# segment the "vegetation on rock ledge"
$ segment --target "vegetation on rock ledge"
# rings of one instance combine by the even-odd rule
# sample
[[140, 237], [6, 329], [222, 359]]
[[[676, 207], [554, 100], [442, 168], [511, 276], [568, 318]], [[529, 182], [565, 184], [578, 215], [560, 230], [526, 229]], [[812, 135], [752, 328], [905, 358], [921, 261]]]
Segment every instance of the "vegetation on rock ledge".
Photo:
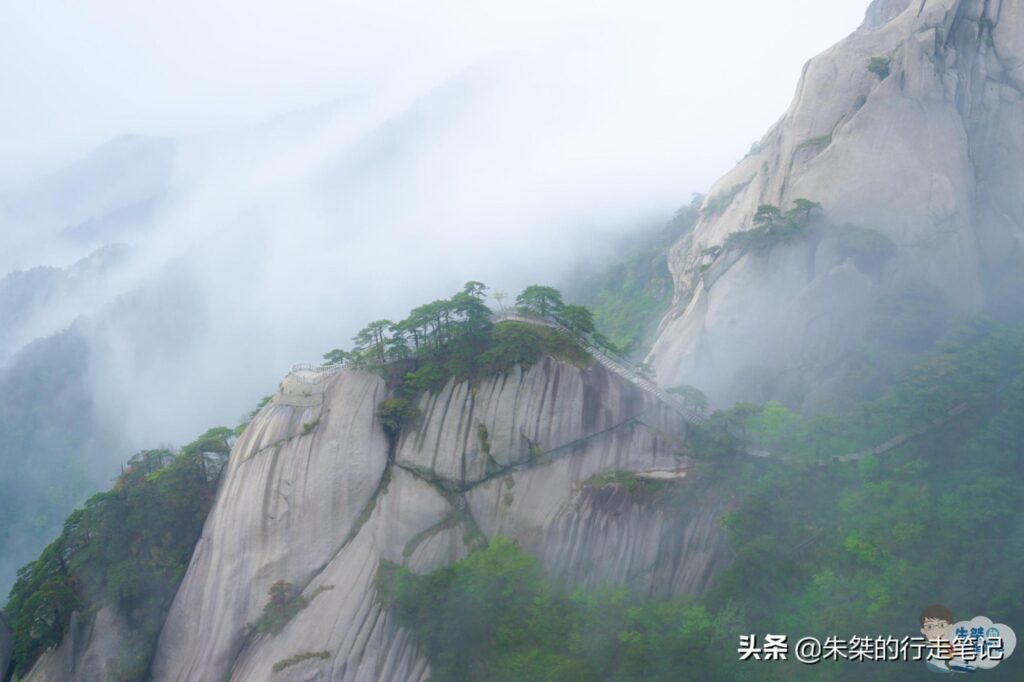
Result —
[[377, 578], [378, 594], [404, 627], [411, 629], [430, 660], [433, 680], [624, 680], [735, 679], [735, 633], [740, 631], [734, 610], [724, 608], [716, 615], [685, 600], [652, 601], [620, 589], [591, 592], [565, 590], [544, 572], [538, 560], [504, 537], [497, 537], [459, 562], [421, 577], [391, 563], [381, 563]]
[[4, 611], [14, 634], [15, 674], [23, 676], [46, 649], [60, 644], [69, 628], [72, 612], [90, 616], [103, 607], [115, 608], [131, 632], [131, 641], [109, 672], [111, 680], [141, 679], [148, 669], [159, 630], [187, 565], [213, 500], [230, 449], [231, 429], [213, 428], [176, 454], [166, 450], [143, 451], [132, 458], [110, 491], [97, 494], [69, 516], [58, 539], [45, 548], [38, 559], [21, 568]]
[[751, 229], [732, 233], [726, 239], [724, 248], [740, 250], [741, 252], [760, 251], [768, 250], [777, 244], [792, 240], [804, 234], [809, 224], [813, 212], [822, 208], [819, 203], [803, 198], [796, 198], [793, 208], [784, 212], [778, 207], [770, 204], [759, 205], [752, 220], [755, 226]]
[[494, 322], [494, 314], [485, 303], [486, 285], [472, 281], [450, 299], [436, 301], [415, 308], [406, 319], [396, 322], [377, 319], [354, 336], [355, 347], [349, 351], [334, 349], [323, 356], [327, 362], [377, 368], [383, 371], [400, 398], [411, 398], [425, 390], [437, 390], [451, 378], [472, 380], [509, 371], [514, 365], [529, 366], [546, 354], [583, 366], [589, 364], [591, 358], [581, 343], [588, 341], [605, 347], [610, 353], [619, 350], [596, 330], [592, 313], [583, 306], [562, 303], [560, 292], [550, 287], [535, 285], [526, 288], [517, 299], [516, 313], [548, 319], [554, 326], [537, 325], [509, 320]]
[[868, 64], [867, 70], [877, 76], [882, 81], [890, 75], [890, 67], [891, 59], [883, 57], [872, 57]]
[[584, 367], [593, 361], [583, 344], [592, 342], [614, 353], [619, 350], [596, 330], [592, 313], [584, 306], [563, 303], [560, 292], [552, 287], [531, 285], [516, 298], [516, 312], [522, 315], [539, 317], [548, 324], [534, 324], [511, 320], [494, 321], [494, 314], [485, 303], [486, 285], [472, 281], [450, 299], [436, 301], [415, 308], [406, 319], [396, 322], [382, 319], [372, 322], [354, 337], [355, 346], [352, 350], [334, 349], [323, 356], [327, 362], [373, 368], [383, 373], [394, 395], [378, 405], [377, 415], [390, 438], [395, 439], [403, 428], [416, 422], [419, 415], [413, 401], [422, 392], [440, 390], [451, 378], [473, 381], [507, 372], [516, 366], [529, 367], [546, 355]]
[[698, 210], [703, 197], [696, 195], [691, 203], [679, 209], [673, 218], [663, 226], [628, 235], [617, 247], [608, 262], [596, 270], [582, 268], [573, 275], [569, 289], [577, 300], [593, 311], [595, 324], [624, 354], [636, 359], [642, 358], [652, 341], [659, 322], [671, 304], [673, 293], [673, 280], [668, 265], [668, 251], [693, 228], [699, 215]]
[[321, 593], [333, 589], [334, 585], [323, 585], [317, 588], [307, 598], [293, 584], [283, 580], [278, 580], [268, 589], [268, 600], [264, 607], [260, 617], [256, 622], [248, 625], [246, 629], [250, 633], [263, 633], [278, 634], [290, 620], [307, 606]]
[[[567, 680], [904, 680], [924, 671], [922, 663], [827, 662], [811, 667], [791, 661], [760, 665], [738, 664], [735, 654], [738, 634], [766, 632], [845, 637], [866, 632], [900, 636], [917, 632], [920, 609], [939, 600], [966, 618], [980, 613], [1007, 624], [1024, 621], [1024, 502], [1017, 492], [1024, 482], [1024, 331], [977, 321], [958, 328], [886, 393], [846, 414], [797, 415], [779, 404], [740, 404], [716, 414], [694, 434], [690, 446], [704, 460], [695, 465], [703, 477], [736, 495], [737, 505], [723, 518], [735, 557], [707, 594], [695, 601], [649, 601], [624, 589], [568, 592], [543, 571], [538, 561], [501, 537], [454, 565], [420, 577], [392, 564], [382, 564], [377, 580], [382, 600], [415, 635], [429, 658], [436, 679]], [[851, 461], [832, 461], [832, 456], [862, 449], [908, 429], [921, 434], [879, 455], [867, 454]], [[591, 485], [613, 483], [627, 487], [637, 479], [633, 472], [610, 472], [588, 480]], [[1000, 667], [1007, 679], [1018, 679], [1023, 660], [1010, 659]], [[783, 455], [761, 458], [743, 455], [743, 448], [761, 446]], [[667, 495], [662, 504], [679, 504]]]

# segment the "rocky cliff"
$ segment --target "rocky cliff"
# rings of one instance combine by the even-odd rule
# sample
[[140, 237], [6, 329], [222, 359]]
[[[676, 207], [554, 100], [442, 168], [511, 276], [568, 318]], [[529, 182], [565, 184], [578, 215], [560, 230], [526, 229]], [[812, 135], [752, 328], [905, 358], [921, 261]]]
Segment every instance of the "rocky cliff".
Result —
[[[1024, 103], [1024, 9], [1018, 0], [875, 0], [858, 31], [806, 64], [791, 108], [738, 165], [710, 188], [696, 229], [672, 248], [669, 259], [675, 282], [675, 298], [650, 355], [662, 385], [689, 383], [706, 388], [715, 402], [780, 397], [797, 406], [833, 400], [836, 386], [863, 370], [856, 357], [901, 322], [901, 300], [909, 310], [934, 309], [936, 318], [979, 312], [1020, 315], [1024, 277]], [[757, 206], [770, 203], [785, 210], [800, 196], [824, 205], [808, 237], [769, 249], [744, 253], [728, 248], [715, 255], [730, 234], [750, 229]], [[942, 319], [921, 320], [925, 338], [895, 339], [895, 348], [881, 347], [881, 355], [928, 342]]]
[[[164, 627], [152, 671], [156, 680], [332, 679], [337, 680], [423, 679], [429, 667], [410, 639], [378, 603], [373, 580], [383, 559], [423, 573], [458, 559], [486, 537], [508, 535], [539, 557], [555, 575], [579, 585], [628, 584], [651, 595], [700, 593], [730, 554], [718, 520], [728, 501], [695, 482], [685, 450], [687, 422], [668, 405], [596, 364], [585, 369], [547, 358], [529, 368], [473, 383], [451, 381], [439, 392], [419, 397], [420, 420], [390, 443], [374, 413], [388, 393], [384, 380], [372, 372], [346, 370], [315, 380], [290, 375], [234, 446], [224, 483]], [[622, 470], [693, 487], [692, 507], [671, 514], [596, 476]], [[283, 579], [300, 589], [308, 602], [276, 635], [247, 628], [259, 619], [271, 585]]]
[[118, 678], [113, 674], [118, 662], [130, 645], [131, 637], [130, 629], [116, 609], [103, 607], [93, 617], [83, 618], [79, 613], [73, 613], [68, 628], [60, 645], [43, 655], [24, 678], [23, 682], [56, 682], [65, 680], [102, 681]]

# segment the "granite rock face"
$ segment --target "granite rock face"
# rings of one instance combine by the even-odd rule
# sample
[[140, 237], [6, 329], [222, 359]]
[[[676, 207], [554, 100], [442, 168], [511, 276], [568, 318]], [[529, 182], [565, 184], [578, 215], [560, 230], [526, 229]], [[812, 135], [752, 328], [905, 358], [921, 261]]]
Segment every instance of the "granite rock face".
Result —
[[387, 442], [375, 418], [376, 405], [385, 398], [384, 380], [370, 373], [345, 372], [328, 383], [306, 385], [287, 378], [272, 402], [259, 413], [234, 446], [221, 489], [163, 629], [153, 671], [155, 679], [220, 679], [230, 671], [246, 639], [245, 626], [258, 620], [270, 586], [280, 580], [301, 586], [309, 584], [349, 542], [361, 524], [360, 517], [376, 498], [388, 463]]
[[[689, 472], [692, 463], [685, 455], [687, 424], [670, 406], [597, 365], [584, 369], [547, 358], [530, 367], [472, 384], [452, 381], [439, 392], [419, 398], [422, 419], [390, 445], [373, 412], [387, 394], [383, 380], [369, 372], [347, 369], [311, 385], [287, 378], [274, 400], [258, 414], [233, 449], [223, 485], [160, 637], [153, 673], [155, 680], [267, 679], [416, 680], [429, 677], [429, 666], [410, 638], [378, 603], [373, 580], [381, 561], [395, 562], [421, 574], [456, 561], [482, 540], [501, 533], [537, 555], [554, 575], [575, 585], [627, 584], [655, 596], [700, 593], [730, 555], [719, 520], [729, 500], [706, 490]], [[671, 513], [596, 475], [622, 471], [673, 479], [673, 484], [692, 488], [692, 506]], [[279, 580], [291, 582], [309, 601], [277, 634], [246, 631], [260, 616], [269, 586]]]
[[[881, 305], [922, 291], [950, 316], [980, 312], [1020, 315], [1024, 273], [1024, 59], [1024, 10], [1018, 0], [875, 0], [859, 30], [806, 64], [791, 108], [738, 165], [710, 188], [696, 229], [671, 249], [669, 262], [675, 281], [675, 297], [649, 357], [662, 385], [693, 384], [706, 389], [715, 403], [780, 396], [797, 406], [829, 400], [829, 392], [850, 373], [850, 353], [863, 344]], [[713, 254], [730, 234], [752, 228], [752, 217], [760, 203], [788, 208], [798, 196], [822, 203], [823, 211], [813, 222], [815, 236], [762, 252]], [[891, 242], [892, 253], [866, 263], [845, 230], [853, 225]]]
[[68, 629], [61, 644], [41, 657], [23, 679], [23, 682], [59, 682], [69, 680], [80, 682], [104, 682], [110, 679], [110, 666], [122, 656], [130, 641], [131, 635], [129, 626], [115, 609], [103, 607], [92, 618], [83, 618], [77, 612], [72, 614]]

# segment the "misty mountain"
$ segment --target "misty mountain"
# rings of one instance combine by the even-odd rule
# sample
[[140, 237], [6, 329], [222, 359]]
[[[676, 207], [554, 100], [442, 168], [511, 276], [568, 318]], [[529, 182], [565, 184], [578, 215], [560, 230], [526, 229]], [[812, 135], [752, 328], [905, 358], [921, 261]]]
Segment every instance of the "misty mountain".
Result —
[[87, 389], [86, 376], [90, 349], [77, 329], [73, 328], [54, 336], [34, 341], [16, 353], [0, 371], [0, 484], [4, 492], [0, 505], [0, 588], [6, 590], [26, 558], [36, 555], [60, 529], [65, 516], [93, 490], [108, 485], [116, 472], [109, 468], [118, 456], [110, 451], [119, 441], [108, 437], [93, 417], [93, 400]]
[[14, 352], [33, 340], [70, 325], [76, 318], [90, 310], [92, 302], [99, 297], [115, 271], [128, 257], [127, 248], [115, 243], [100, 248], [67, 267], [40, 266], [23, 271], [15, 270], [0, 278], [0, 317], [5, 323], [0, 329], [0, 364], [4, 364]]
[[172, 178], [176, 141], [152, 137], [124, 136], [111, 141], [74, 164], [33, 181], [26, 186], [0, 192], [0, 231], [3, 249], [0, 253], [0, 273], [46, 265], [63, 265], [85, 257], [98, 248], [122, 241], [132, 230], [144, 227], [152, 218]]
[[[1021, 75], [1024, 25], [1018, 2], [892, 1], [874, 3], [858, 31], [807, 63], [791, 107], [740, 163], [710, 188], [694, 232], [675, 244], [669, 262], [675, 282], [675, 299], [649, 357], [663, 385], [694, 384], [707, 390], [717, 404], [777, 398], [792, 406], [848, 406], [891, 380], [903, 356], [926, 349], [955, 317], [983, 313], [1003, 319], [1020, 319], [1024, 281], [1024, 166], [1024, 82]], [[781, 215], [775, 236], [759, 244], [753, 241], [775, 226], [756, 222], [762, 204], [787, 212], [799, 197], [821, 204], [795, 234], [786, 236]], [[914, 327], [916, 334], [899, 333], [900, 326]]]
[[[641, 195], [618, 191], [638, 179], [635, 168], [608, 168], [590, 145], [601, 129], [585, 113], [559, 121], [525, 102], [560, 96], [561, 77], [503, 56], [412, 98], [371, 93], [255, 127], [172, 141], [121, 140], [67, 171], [3, 198], [17, 270], [0, 279], [0, 310], [8, 311], [10, 358], [0, 371], [0, 488], [18, 491], [0, 509], [0, 547], [14, 564], [29, 559], [96, 480], [119, 471], [112, 488], [89, 499], [17, 578], [0, 627], [0, 678], [9, 627], [14, 642], [10, 671], [30, 680], [502, 679], [673, 680], [906, 679], [930, 675], [920, 661], [744, 666], [735, 659], [739, 632], [916, 634], [920, 609], [941, 599], [961, 614], [984, 611], [1012, 623], [1024, 620], [1024, 449], [1024, 198], [1024, 16], [1017, 1], [875, 0], [855, 33], [807, 63], [790, 109], [730, 172], [671, 219], [664, 185]], [[89, 171], [130, 174], [133, 158], [148, 170], [89, 197]], [[572, 281], [573, 299], [534, 284]], [[490, 309], [483, 279], [506, 291]], [[330, 350], [330, 364], [287, 366]], [[1014, 680], [1024, 659], [1018, 654], [1000, 670]], [[155, 444], [182, 441], [220, 422], [180, 450]], [[64, 196], [69, 206], [59, 215], [44, 208]]]
[[[537, 87], [562, 88], [571, 103], [571, 65], [553, 70], [513, 54], [492, 58], [427, 91], [408, 94], [370, 91], [309, 110], [280, 116], [260, 126], [173, 139], [136, 136], [117, 138], [75, 164], [0, 196], [0, 359], [13, 372], [14, 355], [37, 340], [65, 333], [71, 325], [84, 350], [66, 371], [85, 386], [80, 421], [110, 436], [109, 448], [68, 456], [76, 461], [89, 459], [105, 483], [135, 451], [162, 443], [182, 443], [211, 423], [233, 424], [276, 385], [285, 368], [345, 343], [367, 318], [396, 314], [424, 297], [440, 297], [483, 273], [505, 290], [556, 277], [582, 256], [601, 257], [613, 235], [670, 214], [676, 201], [671, 179], [660, 176], [639, 194], [628, 182], [613, 182], [621, 192], [607, 192], [608, 177], [580, 175], [594, 161], [565, 150], [588, 136], [587, 100], [579, 100], [580, 118], [544, 122], [547, 109], [532, 94]], [[52, 524], [10, 559], [12, 565], [26, 562], [57, 527]], [[54, 525], [81, 497], [55, 507], [49, 518]], [[30, 403], [45, 419], [47, 395], [39, 392]], [[630, 168], [609, 171], [636, 180]], [[23, 456], [11, 448], [0, 461]]]

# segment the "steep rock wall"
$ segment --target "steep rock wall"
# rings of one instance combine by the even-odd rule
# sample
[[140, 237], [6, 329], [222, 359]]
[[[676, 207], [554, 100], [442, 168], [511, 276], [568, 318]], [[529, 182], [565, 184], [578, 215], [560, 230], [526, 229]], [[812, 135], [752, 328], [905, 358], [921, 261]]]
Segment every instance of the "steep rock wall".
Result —
[[22, 682], [64, 682], [68, 680], [79, 682], [105, 682], [112, 679], [111, 669], [122, 656], [130, 642], [131, 633], [129, 627], [115, 609], [103, 607], [92, 618], [83, 618], [77, 613], [73, 613], [66, 633], [60, 645], [44, 654], [26, 675]]
[[345, 372], [333, 378], [328, 385], [309, 386], [289, 379], [245, 431], [233, 449], [225, 479], [162, 632], [153, 671], [156, 679], [221, 679], [230, 669], [245, 639], [245, 626], [258, 620], [270, 586], [281, 579], [299, 586], [307, 584], [348, 541], [367, 505], [373, 500], [387, 465], [387, 442], [375, 419], [375, 408], [385, 395], [384, 381], [369, 373]]
[[[534, 366], [472, 384], [452, 381], [439, 392], [419, 398], [422, 420], [400, 436], [391, 453], [372, 411], [386, 395], [383, 381], [369, 373], [346, 369], [313, 386], [288, 379], [274, 400], [254, 419], [233, 450], [225, 482], [162, 633], [153, 670], [155, 680], [267, 679], [416, 680], [429, 676], [427, 662], [377, 599], [373, 578], [382, 559], [425, 573], [460, 559], [480, 540], [499, 534], [511, 536], [561, 578], [581, 585], [626, 584], [657, 596], [701, 592], [730, 555], [718, 521], [727, 501], [688, 475], [690, 462], [685, 455], [686, 421], [669, 406], [597, 365], [584, 369], [545, 358]], [[692, 487], [692, 505], [672, 514], [610, 482], [602, 483], [592, 477], [622, 470], [672, 478], [676, 485]], [[245, 625], [258, 619], [270, 585], [283, 578], [301, 588], [309, 603], [277, 633], [247, 633]], [[272, 502], [283, 494], [287, 505]]]
[[[875, 0], [858, 31], [806, 64], [791, 108], [739, 164], [711, 187], [696, 229], [672, 248], [669, 259], [675, 282], [675, 298], [649, 357], [663, 386], [688, 383], [706, 388], [716, 403], [781, 396], [796, 404], [820, 402], [850, 371], [849, 354], [862, 343], [878, 303], [911, 287], [928, 287], [952, 314], [988, 311], [1020, 315], [1024, 273], [1024, 141], [1024, 11], [1017, 0]], [[788, 206], [799, 196], [823, 203], [817, 240], [777, 247], [769, 253], [722, 254], [716, 263], [706, 249], [722, 245], [730, 234], [750, 228], [758, 204]], [[850, 224], [877, 231], [893, 242], [896, 250], [886, 262], [867, 268], [843, 248], [837, 230]], [[888, 74], [869, 71], [871, 59], [887, 60]], [[765, 385], [774, 396], [758, 394], [757, 384]]]
[[[546, 358], [534, 369], [525, 371], [517, 366], [507, 374], [476, 387], [467, 382], [450, 381], [439, 393], [420, 396], [417, 405], [424, 417], [416, 428], [403, 435], [397, 453], [398, 464], [430, 471], [458, 486], [478, 482], [494, 471], [529, 461], [541, 451], [551, 451], [584, 437], [605, 431], [618, 425], [624, 416], [650, 415], [657, 419], [671, 419], [672, 412], [638, 388], [597, 367], [584, 373], [571, 365]], [[679, 423], [671, 428], [685, 428]]]

